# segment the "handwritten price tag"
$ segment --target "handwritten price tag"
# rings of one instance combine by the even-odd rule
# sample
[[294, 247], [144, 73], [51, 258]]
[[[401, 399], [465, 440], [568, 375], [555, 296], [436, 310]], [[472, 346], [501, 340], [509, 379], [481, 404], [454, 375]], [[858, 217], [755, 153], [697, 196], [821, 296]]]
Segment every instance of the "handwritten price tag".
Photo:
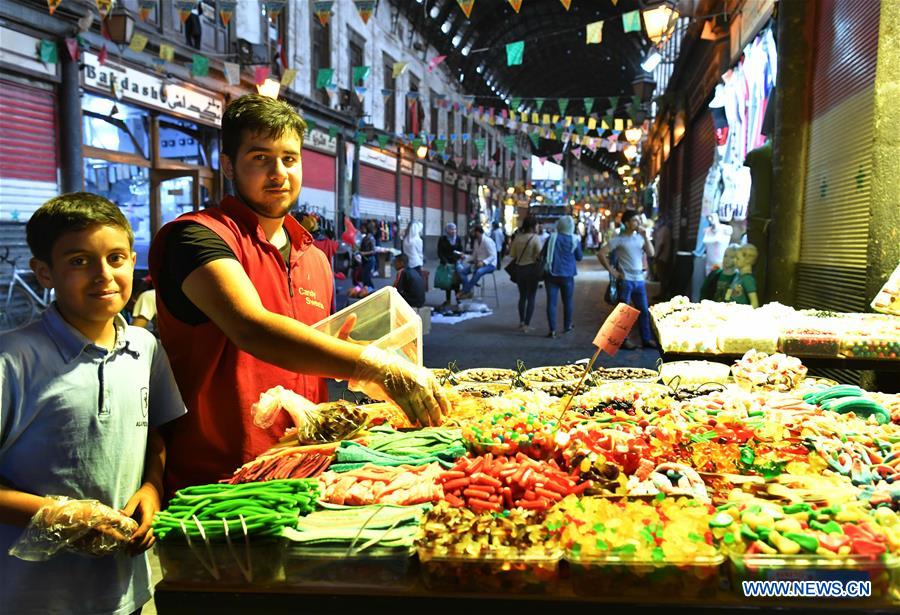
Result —
[[626, 304], [619, 303], [603, 323], [593, 341], [594, 345], [611, 356], [615, 355], [639, 317], [640, 311]]

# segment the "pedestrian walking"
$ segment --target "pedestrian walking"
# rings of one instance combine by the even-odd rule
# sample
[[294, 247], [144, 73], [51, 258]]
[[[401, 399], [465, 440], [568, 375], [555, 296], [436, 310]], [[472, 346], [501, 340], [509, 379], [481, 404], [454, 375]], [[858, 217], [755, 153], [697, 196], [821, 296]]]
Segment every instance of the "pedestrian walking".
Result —
[[510, 245], [510, 257], [516, 264], [515, 282], [518, 286], [519, 296], [518, 306], [519, 320], [519, 328], [524, 334], [531, 330], [530, 324], [535, 306], [535, 299], [539, 281], [538, 269], [541, 252], [541, 242], [539, 237], [535, 232], [535, 221], [533, 217], [529, 216], [523, 220], [519, 230], [515, 235]]
[[580, 240], [574, 233], [574, 219], [567, 215], [557, 221], [556, 230], [547, 240], [545, 285], [547, 297], [547, 315], [549, 327], [548, 337], [553, 338], [557, 337], [556, 327], [557, 315], [557, 296], [562, 295], [564, 322], [564, 334], [573, 330], [573, 308], [574, 278], [577, 274], [576, 261], [581, 261], [583, 257]]

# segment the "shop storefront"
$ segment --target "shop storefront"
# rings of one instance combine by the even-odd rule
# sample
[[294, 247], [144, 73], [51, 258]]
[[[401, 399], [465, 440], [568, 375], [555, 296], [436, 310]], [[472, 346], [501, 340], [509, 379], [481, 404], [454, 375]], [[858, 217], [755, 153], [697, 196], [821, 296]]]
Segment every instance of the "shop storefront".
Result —
[[412, 184], [412, 219], [424, 225], [425, 220], [424, 201], [424, 186], [423, 181], [424, 167], [419, 163], [415, 163]]
[[401, 159], [401, 179], [400, 202], [401, 203], [399, 224], [401, 229], [405, 229], [412, 219], [412, 172], [413, 162], [407, 159]]
[[335, 222], [337, 207], [337, 139], [324, 132], [315, 129], [309, 131], [305, 138], [302, 155], [303, 167], [303, 184], [298, 202], [299, 210], [315, 214], [328, 221]]
[[146, 268], [148, 250], [152, 238], [161, 226], [182, 214], [218, 202], [222, 192], [219, 170], [219, 129], [225, 105], [223, 96], [186, 84], [182, 84], [109, 60], [101, 65], [97, 55], [85, 52], [82, 84], [86, 91], [81, 100], [83, 143], [82, 149], [85, 190], [104, 196], [118, 205], [125, 212], [134, 230], [138, 269]]
[[466, 233], [468, 215], [469, 201], [469, 191], [471, 180], [467, 177], [463, 176], [457, 181], [456, 190], [457, 194], [456, 207], [456, 223], [460, 234]]
[[25, 223], [38, 206], [59, 193], [58, 170], [58, 129], [56, 85], [59, 80], [58, 64], [44, 64], [35, 57], [35, 50], [40, 44], [40, 39], [2, 26], [0, 30], [0, 62], [5, 70], [0, 82], [0, 193], [0, 222]]
[[359, 158], [360, 165], [359, 170], [359, 205], [360, 217], [364, 219], [375, 219], [392, 222], [396, 219], [396, 187], [397, 157], [382, 150], [364, 146], [360, 149]]
[[442, 189], [442, 215], [440, 229], [440, 234], [443, 234], [443, 229], [448, 222], [455, 222], [455, 191], [454, 187], [458, 177], [456, 173], [451, 171], [444, 171], [444, 181]]
[[438, 237], [441, 233], [441, 226], [442, 206], [441, 202], [442, 194], [441, 183], [442, 179], [442, 175], [441, 171], [431, 168], [427, 168], [426, 191], [426, 203], [424, 237]]

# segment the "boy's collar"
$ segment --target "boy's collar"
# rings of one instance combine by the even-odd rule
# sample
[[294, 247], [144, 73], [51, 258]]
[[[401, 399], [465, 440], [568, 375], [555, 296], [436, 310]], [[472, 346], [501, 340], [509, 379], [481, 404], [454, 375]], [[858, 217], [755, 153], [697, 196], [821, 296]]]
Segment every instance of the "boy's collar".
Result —
[[105, 352], [117, 352], [128, 347], [128, 342], [125, 335], [127, 324], [120, 313], [115, 316], [113, 322], [116, 332], [116, 340], [114, 348], [110, 351], [97, 345], [63, 319], [55, 302], [43, 312], [42, 321], [48, 334], [57, 347], [64, 361], [69, 363], [79, 356], [85, 349], [93, 347]]

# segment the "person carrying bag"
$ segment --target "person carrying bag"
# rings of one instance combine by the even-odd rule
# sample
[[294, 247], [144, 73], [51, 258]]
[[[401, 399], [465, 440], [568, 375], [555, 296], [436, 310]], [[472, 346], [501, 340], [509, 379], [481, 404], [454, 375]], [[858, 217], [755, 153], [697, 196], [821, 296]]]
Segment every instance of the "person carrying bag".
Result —
[[518, 306], [520, 323], [518, 328], [523, 332], [528, 332], [530, 328], [530, 322], [534, 312], [535, 298], [539, 281], [543, 278], [545, 254], [542, 250], [540, 238], [535, 233], [535, 223], [533, 218], [527, 216], [523, 221], [521, 227], [510, 245], [510, 255], [513, 259], [505, 269], [519, 289], [519, 301]]

